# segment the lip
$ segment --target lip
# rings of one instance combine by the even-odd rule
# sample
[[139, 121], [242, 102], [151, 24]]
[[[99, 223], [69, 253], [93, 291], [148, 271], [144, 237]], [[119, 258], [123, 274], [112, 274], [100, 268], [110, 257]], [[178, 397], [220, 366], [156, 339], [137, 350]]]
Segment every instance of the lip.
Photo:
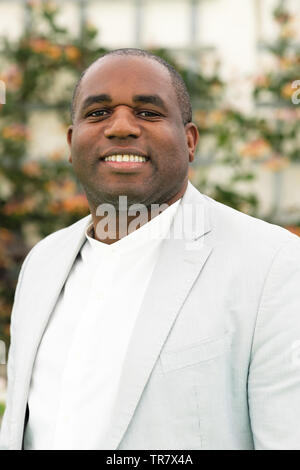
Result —
[[135, 173], [138, 171], [142, 171], [146, 168], [147, 168], [150, 163], [149, 159], [145, 162], [116, 162], [100, 160], [100, 165], [108, 169], [109, 168], [112, 170], [116, 170], [117, 173], [128, 173], [132, 172]]
[[[123, 147], [119, 148], [115, 147], [108, 150], [100, 156], [100, 160], [102, 160], [107, 157], [109, 156], [118, 155], [135, 155], [139, 156], [144, 157], [148, 160], [151, 158], [144, 152], [135, 148]], [[104, 162], [107, 163], [112, 163], [110, 162]]]

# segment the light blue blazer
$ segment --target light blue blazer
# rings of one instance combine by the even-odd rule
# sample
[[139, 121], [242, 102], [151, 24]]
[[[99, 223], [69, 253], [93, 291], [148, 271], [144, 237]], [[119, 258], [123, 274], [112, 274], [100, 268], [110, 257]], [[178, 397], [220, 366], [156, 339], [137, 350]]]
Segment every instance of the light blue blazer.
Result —
[[[300, 449], [300, 239], [286, 230], [238, 212], [203, 195], [190, 182], [180, 204], [193, 207], [201, 217], [196, 230], [182, 210], [177, 212], [173, 222], [184, 228], [184, 237], [163, 240], [159, 259], [143, 301], [127, 353], [114, 410], [114, 416], [108, 429], [105, 442], [99, 443], [99, 449], [236, 449]], [[74, 261], [85, 239], [85, 229], [92, 219], [88, 216], [71, 226], [48, 236], [32, 249], [22, 266], [16, 292], [11, 324], [11, 344], [8, 363], [8, 396], [0, 440], [3, 449], [21, 449], [31, 376], [38, 347], [58, 297]]]

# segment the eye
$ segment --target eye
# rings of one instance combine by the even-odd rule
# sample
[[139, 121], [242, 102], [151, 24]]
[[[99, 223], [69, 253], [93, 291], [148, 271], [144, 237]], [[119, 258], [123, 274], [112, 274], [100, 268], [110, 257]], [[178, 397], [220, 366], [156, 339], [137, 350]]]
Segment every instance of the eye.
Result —
[[[104, 117], [107, 115], [103, 113], [108, 113], [108, 111], [104, 109], [100, 109], [102, 110], [97, 110], [92, 112], [87, 115], [87, 117]], [[98, 113], [100, 114], [97, 114]]]
[[141, 111], [137, 114], [142, 115], [144, 115], [141, 117], [159, 117], [160, 115], [158, 113], [150, 111]]

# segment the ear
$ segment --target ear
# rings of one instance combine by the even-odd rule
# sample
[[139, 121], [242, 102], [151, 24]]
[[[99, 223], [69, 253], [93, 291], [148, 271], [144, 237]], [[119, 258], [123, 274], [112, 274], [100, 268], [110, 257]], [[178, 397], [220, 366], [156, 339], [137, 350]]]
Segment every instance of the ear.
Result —
[[185, 127], [186, 136], [188, 149], [189, 151], [189, 162], [191, 162], [194, 160], [194, 156], [197, 145], [199, 139], [199, 135], [198, 130], [195, 124], [191, 123], [187, 123]]
[[67, 133], [67, 141], [70, 149], [69, 162], [72, 163], [71, 146], [72, 142], [73, 126], [74, 125], [70, 125], [68, 128]]

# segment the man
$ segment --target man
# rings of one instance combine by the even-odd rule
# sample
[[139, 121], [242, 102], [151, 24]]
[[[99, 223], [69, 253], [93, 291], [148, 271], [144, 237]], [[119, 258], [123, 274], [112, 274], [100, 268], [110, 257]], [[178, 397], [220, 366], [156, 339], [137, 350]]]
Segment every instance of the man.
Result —
[[[10, 449], [59, 449], [300, 449], [300, 294], [300, 239], [283, 229], [240, 213], [199, 193], [188, 180], [188, 165], [193, 160], [198, 138], [184, 82], [170, 66], [156, 57], [135, 49], [121, 49], [100, 58], [86, 70], [74, 92], [73, 122], [68, 131], [71, 163], [88, 197], [91, 215], [49, 236], [36, 245], [25, 260], [20, 274], [11, 321], [11, 345], [8, 364], [8, 398], [1, 436], [2, 448]], [[138, 207], [144, 216], [135, 227], [132, 206]], [[151, 213], [154, 205], [164, 206], [161, 212]]]

